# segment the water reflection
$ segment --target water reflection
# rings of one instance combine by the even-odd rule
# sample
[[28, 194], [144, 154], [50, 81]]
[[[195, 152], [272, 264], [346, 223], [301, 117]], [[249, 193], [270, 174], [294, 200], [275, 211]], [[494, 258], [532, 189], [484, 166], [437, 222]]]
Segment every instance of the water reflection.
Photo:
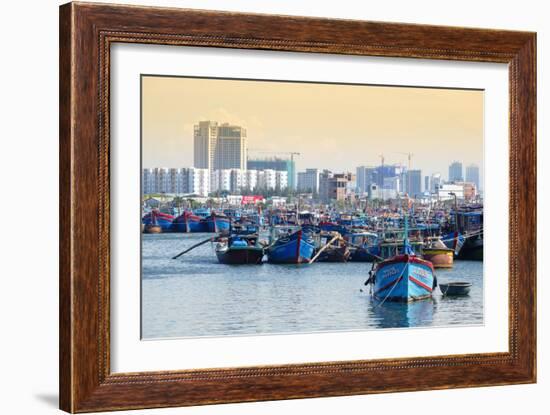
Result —
[[383, 302], [373, 299], [370, 301], [370, 310], [376, 324], [376, 327], [381, 328], [411, 327], [428, 326], [432, 324], [434, 315], [436, 308], [436, 302], [432, 299], [426, 299], [418, 301], [406, 303], [400, 302]]

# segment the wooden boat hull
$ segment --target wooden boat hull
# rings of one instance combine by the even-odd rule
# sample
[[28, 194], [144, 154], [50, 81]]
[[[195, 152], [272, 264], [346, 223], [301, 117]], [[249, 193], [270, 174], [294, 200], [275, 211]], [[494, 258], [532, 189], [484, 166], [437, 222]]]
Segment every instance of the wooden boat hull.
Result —
[[[153, 214], [149, 213], [142, 217], [142, 222], [146, 227], [150, 225], [155, 226], [160, 226], [162, 232], [172, 232], [172, 226], [174, 218], [172, 215], [165, 214], [160, 212]], [[148, 232], [151, 233], [153, 232]]]
[[144, 225], [143, 229], [143, 233], [151, 234], [155, 234], [162, 233], [162, 229], [161, 226], [157, 225], [147, 224], [149, 225]]
[[215, 251], [219, 262], [223, 264], [239, 265], [240, 264], [261, 264], [264, 254], [263, 248], [259, 247], [240, 247], [234, 248], [226, 248]]
[[394, 301], [407, 302], [430, 298], [435, 287], [435, 279], [432, 263], [424, 260], [412, 255], [405, 254], [396, 256], [380, 263], [375, 270], [373, 294], [376, 299], [386, 301]]
[[482, 235], [478, 236], [467, 238], [463, 245], [458, 254], [457, 259], [483, 261], [483, 239]]
[[308, 263], [313, 256], [315, 247], [314, 242], [309, 240], [308, 236], [300, 230], [290, 235], [278, 239], [267, 251], [268, 261], [272, 263], [289, 264], [293, 264]]
[[432, 262], [434, 268], [452, 268], [453, 266], [454, 250], [447, 248], [423, 248], [423, 258], [428, 261]]
[[330, 247], [323, 251], [318, 260], [318, 261], [323, 262], [347, 262], [350, 257], [350, 250], [346, 247]]
[[377, 259], [377, 255], [372, 253], [371, 253], [369, 249], [364, 248], [360, 247], [362, 248], [352, 248], [351, 250], [350, 261], [355, 262], [373, 262]]

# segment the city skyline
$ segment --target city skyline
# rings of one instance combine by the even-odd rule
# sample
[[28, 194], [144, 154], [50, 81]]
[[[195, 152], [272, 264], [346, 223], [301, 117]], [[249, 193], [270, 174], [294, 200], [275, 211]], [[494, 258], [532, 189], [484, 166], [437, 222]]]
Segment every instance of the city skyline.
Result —
[[[423, 176], [440, 173], [445, 177], [449, 164], [458, 159], [465, 165], [477, 164], [479, 168], [479, 181], [483, 181], [483, 91], [422, 88], [343, 85], [161, 77], [142, 77], [143, 97], [142, 105], [143, 125], [143, 167], [185, 167], [193, 165], [193, 126], [207, 120], [238, 125], [248, 131], [249, 158], [267, 157], [265, 152], [274, 151], [270, 155], [285, 158], [284, 152], [295, 151], [302, 153], [296, 159], [296, 172], [304, 171], [308, 168], [328, 169], [336, 172], [353, 171], [356, 167], [365, 165], [378, 166], [381, 162], [380, 154], [384, 154], [384, 165], [401, 164], [408, 167], [406, 152], [414, 153], [410, 169], [421, 169]], [[441, 137], [448, 138], [443, 143]]]

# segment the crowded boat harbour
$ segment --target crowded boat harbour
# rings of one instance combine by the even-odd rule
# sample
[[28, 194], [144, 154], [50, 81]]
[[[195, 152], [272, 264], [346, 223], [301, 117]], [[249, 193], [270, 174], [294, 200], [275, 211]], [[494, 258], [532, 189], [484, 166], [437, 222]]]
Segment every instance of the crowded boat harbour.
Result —
[[[480, 203], [457, 206], [429, 206], [419, 205], [406, 198], [398, 203], [344, 212], [322, 206], [309, 206], [305, 209], [289, 206], [282, 208], [259, 206], [237, 207], [223, 207], [201, 206], [194, 209], [177, 207], [167, 204], [144, 211], [142, 218], [142, 233], [147, 234], [181, 234], [181, 238], [175, 238], [171, 250], [174, 254], [173, 259], [181, 258], [196, 248], [208, 243], [214, 247], [212, 257], [224, 265], [296, 264], [307, 267], [319, 263], [369, 263], [364, 266], [365, 287], [373, 297], [381, 301], [399, 301], [410, 302], [431, 297], [438, 284], [436, 270], [453, 268], [455, 261], [468, 260], [483, 261], [483, 207]], [[186, 245], [186, 234], [201, 235], [205, 237], [194, 244]]]

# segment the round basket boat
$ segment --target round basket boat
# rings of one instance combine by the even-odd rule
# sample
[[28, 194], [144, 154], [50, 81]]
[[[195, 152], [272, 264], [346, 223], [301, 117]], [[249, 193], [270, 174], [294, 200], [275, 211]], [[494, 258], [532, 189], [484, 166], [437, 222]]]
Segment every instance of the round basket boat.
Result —
[[447, 283], [439, 283], [439, 287], [441, 291], [444, 296], [464, 296], [469, 294], [472, 284], [473, 283], [467, 282], [451, 282]]

